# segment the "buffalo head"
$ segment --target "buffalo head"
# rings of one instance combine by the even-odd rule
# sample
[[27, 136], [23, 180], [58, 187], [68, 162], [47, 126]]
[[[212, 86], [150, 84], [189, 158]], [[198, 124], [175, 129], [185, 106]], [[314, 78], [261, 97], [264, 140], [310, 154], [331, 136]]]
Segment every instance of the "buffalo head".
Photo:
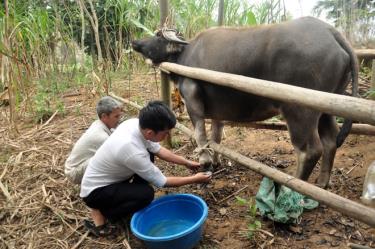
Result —
[[133, 49], [152, 61], [155, 65], [165, 61], [172, 62], [176, 62], [179, 54], [184, 50], [184, 46], [188, 44], [188, 42], [182, 39], [182, 38], [176, 30], [163, 28], [163, 29], [157, 31], [155, 36], [133, 41], [132, 44]]

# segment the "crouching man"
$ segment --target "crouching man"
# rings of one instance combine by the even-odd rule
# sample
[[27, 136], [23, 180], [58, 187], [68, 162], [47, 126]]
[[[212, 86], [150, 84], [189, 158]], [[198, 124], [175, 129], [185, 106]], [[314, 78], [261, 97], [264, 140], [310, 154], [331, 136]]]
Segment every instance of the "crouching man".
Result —
[[84, 173], [90, 160], [98, 149], [110, 135], [112, 133], [112, 129], [116, 128], [120, 120], [122, 113], [122, 105], [110, 96], [102, 97], [97, 104], [96, 109], [98, 119], [92, 123], [86, 131], [79, 139], [74, 146], [65, 163], [64, 173], [71, 182], [75, 184], [80, 184]]
[[101, 236], [110, 235], [113, 231], [113, 227], [108, 224], [108, 220], [115, 222], [147, 206], [154, 198], [154, 189], [151, 185], [159, 187], [181, 186], [188, 184], [209, 182], [211, 176], [201, 172], [188, 176], [165, 176], [158, 167], [154, 164], [150, 153], [165, 161], [185, 166], [190, 169], [196, 169], [200, 167], [199, 163], [182, 157], [159, 145], [168, 135], [170, 131], [176, 124], [176, 119], [173, 113], [166, 105], [159, 101], [152, 101], [140, 111], [139, 118], [130, 119], [120, 124], [111, 136], [104, 142], [90, 162], [82, 180], [80, 195], [88, 207], [92, 208], [91, 215], [92, 221], [85, 220], [85, 225], [93, 235]]

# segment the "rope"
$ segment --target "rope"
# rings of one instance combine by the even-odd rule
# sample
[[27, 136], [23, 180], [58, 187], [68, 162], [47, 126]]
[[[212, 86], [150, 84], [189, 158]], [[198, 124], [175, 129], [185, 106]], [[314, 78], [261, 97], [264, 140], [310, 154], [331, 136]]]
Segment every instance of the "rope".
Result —
[[206, 144], [201, 147], [197, 147], [193, 152], [195, 157], [197, 157], [201, 155], [201, 154], [206, 152], [207, 153], [211, 156], [215, 155], [214, 154], [214, 150], [211, 148], [209, 148], [210, 141], [209, 140]]

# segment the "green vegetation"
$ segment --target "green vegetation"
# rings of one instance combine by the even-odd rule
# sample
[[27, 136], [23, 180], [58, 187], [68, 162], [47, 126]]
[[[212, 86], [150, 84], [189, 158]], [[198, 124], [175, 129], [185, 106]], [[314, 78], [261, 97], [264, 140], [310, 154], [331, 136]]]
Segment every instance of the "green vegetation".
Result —
[[[109, 93], [114, 77], [119, 74], [129, 78], [133, 72], [148, 70], [142, 57], [131, 52], [130, 41], [151, 34], [159, 27], [160, 12], [157, 0], [136, 1], [132, 0], [78, 0], [54, 1], [4, 0], [0, 9], [0, 93], [9, 92], [9, 122], [15, 124], [19, 117], [26, 114], [34, 116], [37, 122], [45, 120], [57, 110], [64, 111], [61, 95], [65, 91], [81, 87], [88, 87], [100, 94]], [[187, 39], [193, 37], [202, 30], [217, 25], [219, 0], [169, 0], [168, 26], [178, 28]], [[327, 17], [333, 19], [336, 25], [344, 30], [357, 31], [350, 33], [368, 40], [373, 39], [374, 5], [373, 1], [360, 0], [353, 4], [349, 1], [327, 1], [319, 1], [315, 9], [317, 14], [327, 13]], [[254, 4], [239, 0], [225, 0], [224, 5], [224, 25], [231, 26], [253, 25], [267, 23], [275, 23], [292, 18], [281, 0], [267, 0]], [[374, 95], [371, 90], [368, 95]]]
[[236, 196], [237, 202], [239, 205], [246, 206], [247, 208], [247, 214], [246, 216], [248, 225], [247, 226], [247, 230], [246, 234], [249, 239], [252, 239], [256, 231], [261, 228], [261, 222], [256, 218], [256, 214], [257, 208], [255, 201], [252, 197], [248, 200], [242, 198], [238, 196]]
[[375, 100], [375, 88], [370, 89], [367, 93], [366, 91], [365, 97], [370, 99]]
[[366, 45], [370, 43], [375, 41], [373, 34], [375, 30], [374, 22], [375, 14], [375, 2], [371, 0], [360, 0], [356, 1], [348, 0], [320, 0], [316, 5], [313, 10], [316, 15], [319, 16], [324, 12], [329, 20], [333, 21], [334, 25], [343, 31], [345, 35], [350, 41], [360, 45]]

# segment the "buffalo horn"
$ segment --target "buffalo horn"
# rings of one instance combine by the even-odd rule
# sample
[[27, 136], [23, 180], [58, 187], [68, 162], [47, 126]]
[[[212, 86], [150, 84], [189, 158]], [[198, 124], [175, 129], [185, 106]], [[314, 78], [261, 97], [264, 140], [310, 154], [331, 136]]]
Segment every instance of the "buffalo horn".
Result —
[[189, 44], [188, 42], [181, 39], [176, 36], [176, 31], [171, 29], [162, 29], [162, 34], [164, 38], [170, 41], [172, 41], [183, 44]]

